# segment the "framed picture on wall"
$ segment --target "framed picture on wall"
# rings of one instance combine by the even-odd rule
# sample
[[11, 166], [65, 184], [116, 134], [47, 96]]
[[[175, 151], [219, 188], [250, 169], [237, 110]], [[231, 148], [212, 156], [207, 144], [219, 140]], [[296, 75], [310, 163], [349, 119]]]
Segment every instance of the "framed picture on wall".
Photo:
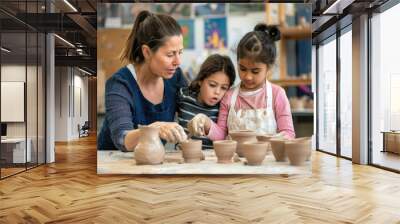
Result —
[[179, 19], [178, 22], [180, 24], [182, 31], [183, 36], [183, 40], [184, 48], [187, 49], [195, 49], [195, 45], [194, 24], [194, 20], [192, 19]]
[[221, 17], [223, 18], [209, 18], [204, 20], [204, 34], [205, 48], [210, 49], [220, 49], [227, 48], [227, 21], [226, 17]]

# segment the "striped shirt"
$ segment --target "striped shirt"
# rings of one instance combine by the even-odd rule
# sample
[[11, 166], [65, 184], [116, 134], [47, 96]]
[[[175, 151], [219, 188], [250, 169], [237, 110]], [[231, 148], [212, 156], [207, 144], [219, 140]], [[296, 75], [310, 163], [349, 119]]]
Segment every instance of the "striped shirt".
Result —
[[[207, 115], [212, 121], [216, 122], [218, 117], [219, 107], [219, 103], [214, 106], [209, 106], [202, 103], [198, 101], [198, 93], [192, 91], [187, 87], [182, 87], [178, 92], [178, 98], [177, 102], [178, 108], [178, 122], [184, 129], [187, 134], [188, 132], [187, 125], [190, 120], [196, 115], [200, 113]], [[192, 136], [192, 139], [202, 140], [203, 145], [202, 148], [205, 149], [212, 149], [213, 147], [212, 141], [206, 137], [198, 137]]]

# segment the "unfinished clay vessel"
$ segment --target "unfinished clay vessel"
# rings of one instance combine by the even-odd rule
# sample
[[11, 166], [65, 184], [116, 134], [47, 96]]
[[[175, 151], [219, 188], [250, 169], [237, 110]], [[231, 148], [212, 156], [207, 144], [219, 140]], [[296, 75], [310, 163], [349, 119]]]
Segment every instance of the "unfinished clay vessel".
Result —
[[182, 155], [184, 159], [185, 163], [196, 163], [202, 161], [200, 160], [204, 160], [204, 155], [202, 151], [202, 141], [200, 140], [195, 140], [191, 139], [180, 143], [178, 146], [182, 151]]
[[232, 140], [237, 141], [237, 145], [236, 152], [237, 153], [239, 157], [244, 157], [243, 153], [242, 152], [243, 142], [256, 142], [257, 140], [256, 136], [258, 135], [253, 131], [243, 130], [239, 130], [241, 131], [233, 131], [228, 134], [231, 136]]
[[272, 152], [276, 160], [276, 161], [281, 162], [287, 161], [287, 156], [285, 150], [285, 143], [286, 139], [282, 137], [278, 138], [271, 138], [270, 141]]
[[307, 142], [309, 145], [309, 147], [307, 151], [307, 156], [306, 161], [309, 161], [311, 157], [312, 152], [311, 147], [312, 141], [311, 137], [303, 137], [295, 139], [296, 141]]
[[244, 142], [242, 146], [242, 150], [243, 154], [247, 161], [247, 165], [261, 165], [266, 156], [267, 152], [268, 143], [262, 142]]
[[232, 159], [236, 150], [237, 144], [237, 142], [232, 140], [222, 140], [220, 141], [214, 141], [213, 144], [214, 150], [218, 160], [217, 162], [220, 163], [232, 163]]
[[264, 134], [262, 135], [257, 135], [256, 137], [258, 141], [259, 142], [263, 142], [268, 144], [267, 153], [271, 151], [270, 139], [273, 138], [273, 135], [268, 134]]
[[269, 142], [270, 139], [274, 137], [274, 135], [266, 134], [260, 134], [262, 135], [257, 135], [256, 137], [259, 142]]
[[152, 165], [159, 164], [163, 163], [165, 154], [165, 149], [159, 137], [159, 127], [141, 126], [139, 127], [140, 133], [140, 138], [138, 143], [136, 147], [135, 146], [134, 156], [137, 165]]
[[309, 160], [309, 158], [311, 151], [311, 139], [309, 138], [299, 138], [291, 140], [285, 142], [285, 150], [289, 159], [291, 165], [293, 165], [297, 166], [302, 165], [305, 161]]

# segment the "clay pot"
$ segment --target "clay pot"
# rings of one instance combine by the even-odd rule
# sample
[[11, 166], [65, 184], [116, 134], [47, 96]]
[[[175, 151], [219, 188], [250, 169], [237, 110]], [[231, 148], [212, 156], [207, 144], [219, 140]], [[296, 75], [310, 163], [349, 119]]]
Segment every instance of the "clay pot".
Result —
[[305, 161], [309, 160], [309, 156], [311, 155], [311, 139], [309, 138], [300, 138], [296, 139], [290, 140], [285, 143], [285, 150], [289, 159], [291, 165], [296, 165], [294, 166], [302, 165]]
[[202, 161], [200, 160], [204, 160], [204, 155], [202, 151], [202, 141], [200, 140], [195, 140], [191, 139], [180, 143], [178, 146], [182, 151], [182, 155], [184, 159], [185, 163], [196, 163]]
[[257, 135], [256, 137], [259, 142], [269, 142], [270, 139], [273, 138], [273, 135], [265, 134], [261, 135]]
[[305, 109], [313, 110], [314, 108], [314, 101], [312, 99], [308, 99], [305, 104]]
[[259, 143], [260, 142], [268, 143], [267, 154], [270, 150], [271, 151], [270, 139], [273, 138], [273, 135], [266, 134], [262, 135], [257, 135], [256, 137]]
[[268, 143], [262, 142], [244, 142], [242, 146], [242, 150], [243, 154], [247, 161], [247, 165], [261, 165], [267, 153]]
[[220, 163], [232, 163], [232, 159], [236, 150], [237, 146], [237, 142], [232, 140], [222, 140], [220, 141], [214, 141], [213, 144], [214, 150], [218, 160], [217, 162]]
[[303, 110], [304, 108], [304, 100], [300, 99], [302, 98], [295, 97], [291, 97], [289, 100], [290, 106], [292, 110]]
[[140, 133], [140, 138], [138, 143], [134, 151], [134, 156], [137, 165], [149, 165], [162, 164], [164, 160], [165, 153], [165, 149], [159, 137], [159, 127], [141, 126], [139, 127]]
[[288, 141], [284, 138], [271, 138], [270, 141], [272, 152], [276, 160], [276, 161], [281, 162], [287, 161], [287, 156], [285, 150], [285, 141]]
[[309, 161], [311, 157], [312, 152], [311, 147], [312, 141], [311, 137], [300, 137], [302, 138], [298, 138], [294, 139], [295, 141], [306, 142], [309, 144], [309, 148], [307, 150], [307, 156], [306, 161]]
[[229, 133], [229, 134], [232, 139], [232, 140], [237, 141], [237, 145], [236, 152], [237, 153], [239, 157], [244, 157], [243, 153], [242, 152], [242, 146], [243, 142], [256, 142], [257, 140], [256, 136], [258, 135], [253, 131], [243, 130], [240, 131], [233, 131]]

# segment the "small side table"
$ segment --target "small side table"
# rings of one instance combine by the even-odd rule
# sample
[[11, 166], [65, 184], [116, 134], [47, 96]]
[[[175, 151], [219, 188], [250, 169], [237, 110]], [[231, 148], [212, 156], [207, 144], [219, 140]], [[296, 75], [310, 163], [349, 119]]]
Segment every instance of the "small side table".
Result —
[[381, 152], [390, 152], [398, 154], [400, 154], [400, 131], [384, 131], [380, 132], [383, 133], [383, 151]]

